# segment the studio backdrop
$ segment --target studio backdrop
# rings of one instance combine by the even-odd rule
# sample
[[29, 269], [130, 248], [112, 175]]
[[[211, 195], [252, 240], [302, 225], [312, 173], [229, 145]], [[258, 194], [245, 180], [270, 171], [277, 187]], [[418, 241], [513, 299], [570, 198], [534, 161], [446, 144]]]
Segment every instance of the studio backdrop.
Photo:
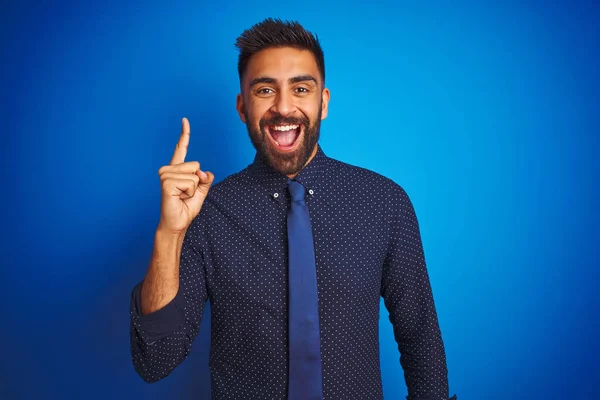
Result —
[[[510, 5], [499, 2], [269, 2], [265, 1], [163, 2], [14, 2], [0, 5], [0, 100], [2, 212], [0, 331], [0, 399], [207, 399], [210, 392], [209, 369], [210, 305], [189, 358], [164, 380], [148, 385], [133, 370], [129, 346], [129, 297], [132, 287], [143, 278], [150, 258], [160, 205], [159, 167], [168, 163], [179, 136], [182, 116], [191, 123], [191, 140], [187, 160], [195, 160], [221, 180], [251, 163], [255, 152], [234, 107], [239, 88], [234, 41], [243, 30], [267, 17], [295, 20], [317, 33], [325, 52], [327, 85], [331, 91], [329, 114], [321, 129], [321, 146], [328, 156], [381, 173], [401, 185], [412, 199], [417, 215], [448, 360], [450, 391], [461, 399], [599, 399], [599, 231], [600, 13], [594, 2], [535, 2]], [[380, 317], [381, 365], [385, 399], [403, 399], [407, 392], [388, 314], [382, 303]]]

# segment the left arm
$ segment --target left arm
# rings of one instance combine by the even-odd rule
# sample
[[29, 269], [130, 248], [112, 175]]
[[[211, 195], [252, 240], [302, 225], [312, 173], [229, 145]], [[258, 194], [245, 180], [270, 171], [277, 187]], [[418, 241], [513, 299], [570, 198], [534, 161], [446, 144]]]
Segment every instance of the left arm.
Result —
[[381, 293], [391, 321], [400, 353], [400, 362], [403, 369], [408, 392], [407, 400], [447, 400], [449, 395], [447, 370], [445, 350], [439, 325], [423, 251], [418, 223], [412, 203], [404, 190], [399, 187], [390, 200], [390, 209], [392, 216], [390, 241], [383, 268]]

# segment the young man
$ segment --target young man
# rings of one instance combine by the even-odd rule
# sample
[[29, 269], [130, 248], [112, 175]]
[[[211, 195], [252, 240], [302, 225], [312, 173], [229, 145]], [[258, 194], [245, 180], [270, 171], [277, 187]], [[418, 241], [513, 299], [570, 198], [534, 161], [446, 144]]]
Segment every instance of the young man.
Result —
[[236, 41], [240, 52], [238, 67], [241, 91], [237, 98], [237, 109], [257, 152], [253, 164], [210, 188], [215, 176], [201, 170], [198, 162], [185, 160], [190, 133], [189, 122], [184, 118], [181, 136], [170, 164], [159, 169], [162, 191], [161, 217], [155, 236], [154, 253], [145, 279], [133, 289], [131, 305], [131, 345], [134, 367], [144, 380], [153, 382], [163, 378], [186, 358], [198, 331], [206, 301], [210, 299], [212, 314], [210, 363], [213, 399], [332, 399], [382, 399], [378, 337], [379, 301], [382, 295], [395, 332], [410, 399], [448, 400], [446, 359], [423, 252], [418, 224], [412, 204], [403, 188], [383, 176], [327, 157], [319, 145], [320, 121], [327, 116], [330, 93], [325, 86], [324, 56], [317, 38], [298, 24], [268, 19], [245, 31]]

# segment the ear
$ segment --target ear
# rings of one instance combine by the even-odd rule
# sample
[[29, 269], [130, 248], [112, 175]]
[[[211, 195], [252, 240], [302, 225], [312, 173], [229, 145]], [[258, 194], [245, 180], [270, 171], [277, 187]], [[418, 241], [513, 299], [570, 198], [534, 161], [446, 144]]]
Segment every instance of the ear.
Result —
[[324, 88], [322, 92], [322, 105], [321, 116], [321, 120], [323, 120], [327, 117], [328, 111], [328, 105], [330, 98], [330, 93], [329, 89], [325, 88]]
[[236, 107], [238, 114], [240, 118], [243, 123], [247, 123], [244, 113], [244, 102], [243, 97], [241, 93], [239, 93], [236, 98]]

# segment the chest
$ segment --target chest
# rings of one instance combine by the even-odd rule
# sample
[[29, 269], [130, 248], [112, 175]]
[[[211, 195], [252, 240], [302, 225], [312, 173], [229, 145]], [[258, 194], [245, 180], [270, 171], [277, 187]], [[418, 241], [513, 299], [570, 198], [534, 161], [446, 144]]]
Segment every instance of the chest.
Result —
[[[217, 301], [220, 295], [242, 299], [253, 302], [285, 300], [287, 295], [288, 275], [287, 208], [280, 203], [271, 202], [258, 206], [223, 209], [211, 216], [206, 263], [209, 291]], [[308, 203], [314, 242], [319, 298], [326, 298], [335, 292], [335, 298], [341, 301], [367, 297], [378, 300], [383, 262], [388, 244], [388, 233], [383, 211], [371, 204], [365, 203], [347, 204], [343, 208], [333, 199], [316, 199]]]

